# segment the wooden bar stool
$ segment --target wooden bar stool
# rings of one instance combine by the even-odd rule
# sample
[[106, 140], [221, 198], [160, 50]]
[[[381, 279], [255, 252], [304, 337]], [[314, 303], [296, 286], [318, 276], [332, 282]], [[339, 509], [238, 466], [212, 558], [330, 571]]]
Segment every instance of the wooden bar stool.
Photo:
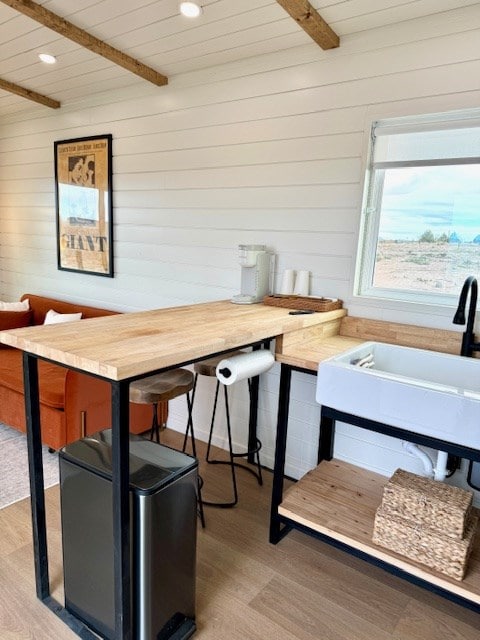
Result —
[[[226, 385], [223, 385], [224, 389], [224, 395], [227, 431], [229, 460], [210, 459], [210, 455], [211, 445], [217, 409], [218, 397], [221, 382], [217, 379], [206, 455], [206, 461], [210, 464], [225, 464], [230, 466], [232, 483], [232, 499], [226, 502], [217, 502], [203, 501], [206, 505], [224, 508], [234, 507], [238, 501], [238, 493], [235, 469], [240, 468], [245, 470], [254, 475], [257, 480], [259, 485], [263, 484], [262, 474], [259, 453], [263, 443], [256, 437], [255, 447], [243, 453], [233, 451], [228, 390]], [[218, 363], [223, 359], [245, 353], [241, 351], [233, 351], [228, 353], [201, 361], [194, 364], [195, 377], [192, 394], [192, 407], [194, 399], [199, 375], [216, 378], [216, 370]], [[256, 460], [256, 469], [247, 466], [236, 462], [236, 458], [243, 458], [253, 456]], [[252, 402], [251, 391], [251, 381], [248, 380], [250, 403]]]
[[[160, 430], [161, 426], [158, 421], [158, 405], [182, 395], [186, 396], [188, 412], [188, 421], [182, 451], [185, 452], [188, 436], [191, 435], [192, 453], [197, 458], [192, 416], [193, 394], [190, 398], [190, 394], [194, 386], [194, 375], [190, 370], [181, 368], [167, 371], [134, 381], [129, 386], [129, 398], [132, 403], [152, 405], [152, 422], [150, 430], [150, 440], [154, 439], [160, 444]], [[205, 522], [201, 492], [203, 481], [198, 475], [198, 506], [202, 527], [205, 527]]]

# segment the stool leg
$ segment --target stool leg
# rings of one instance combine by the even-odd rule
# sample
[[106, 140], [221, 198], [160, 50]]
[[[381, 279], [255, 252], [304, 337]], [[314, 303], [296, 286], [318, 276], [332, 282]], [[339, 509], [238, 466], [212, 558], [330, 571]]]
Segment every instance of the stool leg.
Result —
[[230, 414], [229, 409], [227, 385], [224, 385], [224, 391], [227, 429], [227, 433], [229, 448], [229, 461], [217, 460], [208, 459], [208, 454], [212, 437], [213, 427], [216, 408], [218, 398], [219, 382], [217, 382], [212, 419], [209, 437], [209, 445], [207, 451], [207, 462], [210, 464], [226, 464], [230, 465], [232, 481], [233, 498], [232, 501], [226, 502], [218, 502], [204, 501], [205, 505], [221, 508], [230, 508], [235, 506], [238, 501], [238, 492], [236, 480], [235, 466], [231, 430]]
[[236, 480], [235, 467], [232, 439], [231, 430], [230, 413], [229, 409], [228, 396], [227, 386], [224, 384], [224, 393], [226, 413], [227, 431], [228, 440], [232, 481], [234, 500], [232, 506], [236, 505], [238, 501], [238, 493]]
[[[255, 476], [259, 485], [263, 487], [263, 479], [259, 453], [263, 443], [257, 437], [255, 440], [255, 448], [243, 453], [234, 453], [232, 450], [232, 445], [230, 445], [229, 450], [233, 459], [237, 458], [243, 458], [251, 456], [255, 456], [255, 460], [256, 470], [248, 466], [234, 462], [233, 464], [238, 467], [244, 469]], [[231, 464], [227, 461], [212, 460], [209, 456], [216, 412], [220, 381], [217, 380], [212, 417], [210, 428], [208, 444], [207, 448], [206, 461], [211, 464]], [[227, 418], [227, 431], [231, 431], [228, 400], [227, 387], [224, 385], [225, 395], [225, 402]], [[252, 402], [252, 391], [251, 380], [247, 379], [250, 402]]]
[[[257, 473], [256, 475], [259, 486], [263, 486], [262, 468], [261, 467], [259, 452], [262, 447], [262, 444], [258, 437], [256, 439], [256, 444], [254, 452], [256, 459]], [[249, 392], [250, 404], [253, 401], [252, 396], [252, 388], [251, 381], [252, 380], [248, 379], [248, 388]]]
[[202, 494], [203, 480], [199, 474], [197, 477], [197, 513], [200, 518], [202, 528], [205, 528], [206, 525], [205, 522], [204, 508], [203, 507], [204, 503], [202, 498]]
[[[185, 452], [189, 432], [191, 434], [192, 452], [194, 457], [197, 457], [192, 415], [193, 409], [193, 403], [196, 385], [196, 378], [195, 378], [192, 390], [192, 397], [188, 392], [186, 396], [188, 415], [187, 426], [182, 451]], [[203, 479], [198, 474], [197, 481], [197, 494], [198, 514], [200, 518], [202, 528], [205, 528], [205, 519], [203, 506], [204, 502], [202, 496]]]
[[[206, 458], [207, 463], [212, 464], [225, 464], [230, 465], [231, 469], [232, 480], [233, 500], [229, 502], [221, 503], [217, 502], [203, 501], [205, 505], [225, 508], [234, 507], [238, 501], [238, 493], [235, 470], [235, 466], [244, 469], [255, 476], [260, 486], [263, 485], [262, 471], [260, 461], [259, 452], [262, 446], [261, 442], [257, 437], [255, 441], [255, 448], [249, 450], [245, 453], [234, 453], [233, 450], [230, 415], [227, 386], [224, 384], [225, 404], [228, 444], [229, 444], [229, 460], [216, 460], [210, 458], [210, 454], [219, 393], [220, 381], [217, 380], [208, 441], [207, 447]], [[235, 458], [247, 457], [255, 459], [256, 469], [239, 463], [235, 462]], [[251, 380], [249, 379], [248, 384], [250, 403], [252, 402], [252, 389]], [[198, 374], [196, 374], [194, 389], [196, 384]]]
[[192, 389], [191, 403], [189, 399], [189, 394], [187, 394], [187, 398], [188, 416], [186, 429], [183, 442], [182, 451], [185, 452], [190, 431], [192, 431], [192, 448], [195, 456], [195, 444], [193, 441], [193, 421], [192, 416], [193, 406], [196, 390], [197, 384], [198, 374], [195, 374], [194, 379], [194, 383]]
[[218, 398], [220, 383], [221, 382], [217, 379], [214, 399], [214, 403], [213, 408], [211, 421], [209, 435], [206, 457], [206, 461], [210, 463], [211, 461], [209, 457], [210, 453], [212, 437], [216, 412]]
[[185, 452], [186, 448], [187, 441], [189, 433], [191, 434], [192, 453], [194, 457], [197, 457], [195, 440], [193, 424], [192, 414], [193, 406], [193, 393], [192, 395], [192, 400], [189, 393], [187, 393], [186, 396], [188, 412], [188, 416], [187, 425], [182, 451]]
[[152, 418], [152, 422], [150, 434], [150, 440], [153, 441], [154, 437], [157, 443], [160, 443], [160, 429], [158, 421], [158, 403], [152, 403], [152, 411], [153, 409]]

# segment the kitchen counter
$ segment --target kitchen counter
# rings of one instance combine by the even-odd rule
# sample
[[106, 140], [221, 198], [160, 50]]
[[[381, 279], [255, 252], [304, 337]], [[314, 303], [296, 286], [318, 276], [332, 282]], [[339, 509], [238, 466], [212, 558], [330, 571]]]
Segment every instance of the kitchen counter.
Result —
[[[0, 342], [24, 350], [27, 426], [32, 502], [32, 520], [34, 540], [37, 596], [83, 638], [94, 638], [90, 631], [50, 596], [41, 449], [41, 429], [39, 408], [37, 359], [44, 359], [103, 378], [111, 385], [112, 408], [113, 504], [116, 638], [130, 638], [131, 625], [128, 466], [128, 390], [131, 381], [159, 371], [184, 365], [237, 348], [266, 345], [275, 338], [275, 355], [281, 366], [279, 405], [271, 527], [271, 540], [277, 542], [281, 538], [278, 510], [282, 497], [291, 371], [297, 369], [315, 373], [319, 362], [366, 340], [373, 340], [459, 353], [462, 334], [450, 331], [440, 331], [399, 324], [348, 318], [344, 309], [303, 315], [290, 315], [287, 309], [260, 304], [236, 306], [227, 300], [165, 309], [115, 315], [62, 324], [32, 327], [0, 332]], [[328, 459], [333, 442], [327, 431], [319, 447], [320, 458]]]
[[[129, 385], [131, 381], [167, 369], [181, 366], [240, 347], [266, 347], [274, 337], [281, 346], [288, 334], [292, 341], [304, 339], [304, 335], [322, 333], [321, 325], [336, 324], [347, 313], [343, 309], [322, 313], [290, 315], [289, 310], [260, 304], [250, 305], [235, 305], [227, 300], [172, 308], [116, 315], [61, 324], [31, 327], [0, 332], [0, 342], [24, 351], [25, 394], [35, 568], [37, 597], [82, 638], [92, 640], [96, 637], [81, 621], [50, 596], [41, 441], [41, 427], [38, 382], [38, 359], [44, 359], [103, 378], [110, 383], [112, 404], [112, 493], [115, 602], [115, 638], [131, 638], [132, 623], [130, 543], [129, 462]], [[249, 430], [256, 429], [256, 416], [251, 411]], [[258, 393], [258, 376], [251, 381], [252, 393]]]
[[319, 325], [334, 322], [346, 315], [345, 309], [305, 315], [289, 315], [288, 309], [269, 306], [261, 304], [239, 305], [226, 301], [220, 301], [163, 309], [123, 314], [54, 325], [38, 326], [0, 332], [0, 342], [17, 348], [39, 357], [111, 380], [119, 381], [147, 374], [154, 371], [194, 361], [204, 357], [291, 333], [312, 329]]
[[339, 318], [325, 318], [325, 322], [309, 329], [283, 336], [277, 343], [276, 359], [280, 362], [295, 367], [316, 372], [319, 362], [327, 358], [337, 355], [366, 341], [384, 342], [397, 345], [425, 349], [460, 355], [462, 336], [462, 332], [438, 329], [348, 316], [345, 315]]
[[188, 362], [273, 337], [277, 337], [275, 353], [277, 361], [313, 371], [321, 360], [338, 354], [368, 340], [429, 349], [450, 353], [460, 353], [461, 333], [457, 332], [347, 316], [346, 309], [303, 315], [289, 315], [289, 309], [261, 304], [237, 305], [226, 300], [171, 308], [122, 314], [85, 320], [81, 322], [32, 327], [0, 332], [0, 342], [20, 349], [37, 356], [111, 380], [121, 380]]

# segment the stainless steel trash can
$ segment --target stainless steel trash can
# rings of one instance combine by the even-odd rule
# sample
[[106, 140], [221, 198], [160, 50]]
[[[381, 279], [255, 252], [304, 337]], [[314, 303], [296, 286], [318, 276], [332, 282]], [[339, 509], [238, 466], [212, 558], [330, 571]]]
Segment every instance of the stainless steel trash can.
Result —
[[[130, 485], [132, 596], [132, 637], [136, 640], [182, 640], [191, 636], [195, 630], [196, 513], [197, 462], [195, 458], [137, 436], [130, 435]], [[114, 598], [111, 430], [108, 429], [70, 444], [60, 451], [60, 486], [65, 598], [65, 607], [97, 633], [108, 639], [114, 639]]]

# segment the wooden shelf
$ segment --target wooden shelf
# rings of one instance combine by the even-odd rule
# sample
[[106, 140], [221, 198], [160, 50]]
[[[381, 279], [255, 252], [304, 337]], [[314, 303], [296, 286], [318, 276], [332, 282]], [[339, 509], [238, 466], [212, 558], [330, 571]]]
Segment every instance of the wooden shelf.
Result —
[[461, 582], [449, 578], [422, 565], [382, 548], [372, 542], [373, 526], [375, 512], [381, 501], [383, 488], [388, 478], [338, 460], [334, 460], [327, 462], [323, 462], [315, 469], [308, 473], [297, 483], [286, 491], [277, 513], [291, 520], [332, 538], [430, 583], [476, 604], [480, 604], [480, 526], [477, 532], [473, 551], [470, 558], [466, 576]]

